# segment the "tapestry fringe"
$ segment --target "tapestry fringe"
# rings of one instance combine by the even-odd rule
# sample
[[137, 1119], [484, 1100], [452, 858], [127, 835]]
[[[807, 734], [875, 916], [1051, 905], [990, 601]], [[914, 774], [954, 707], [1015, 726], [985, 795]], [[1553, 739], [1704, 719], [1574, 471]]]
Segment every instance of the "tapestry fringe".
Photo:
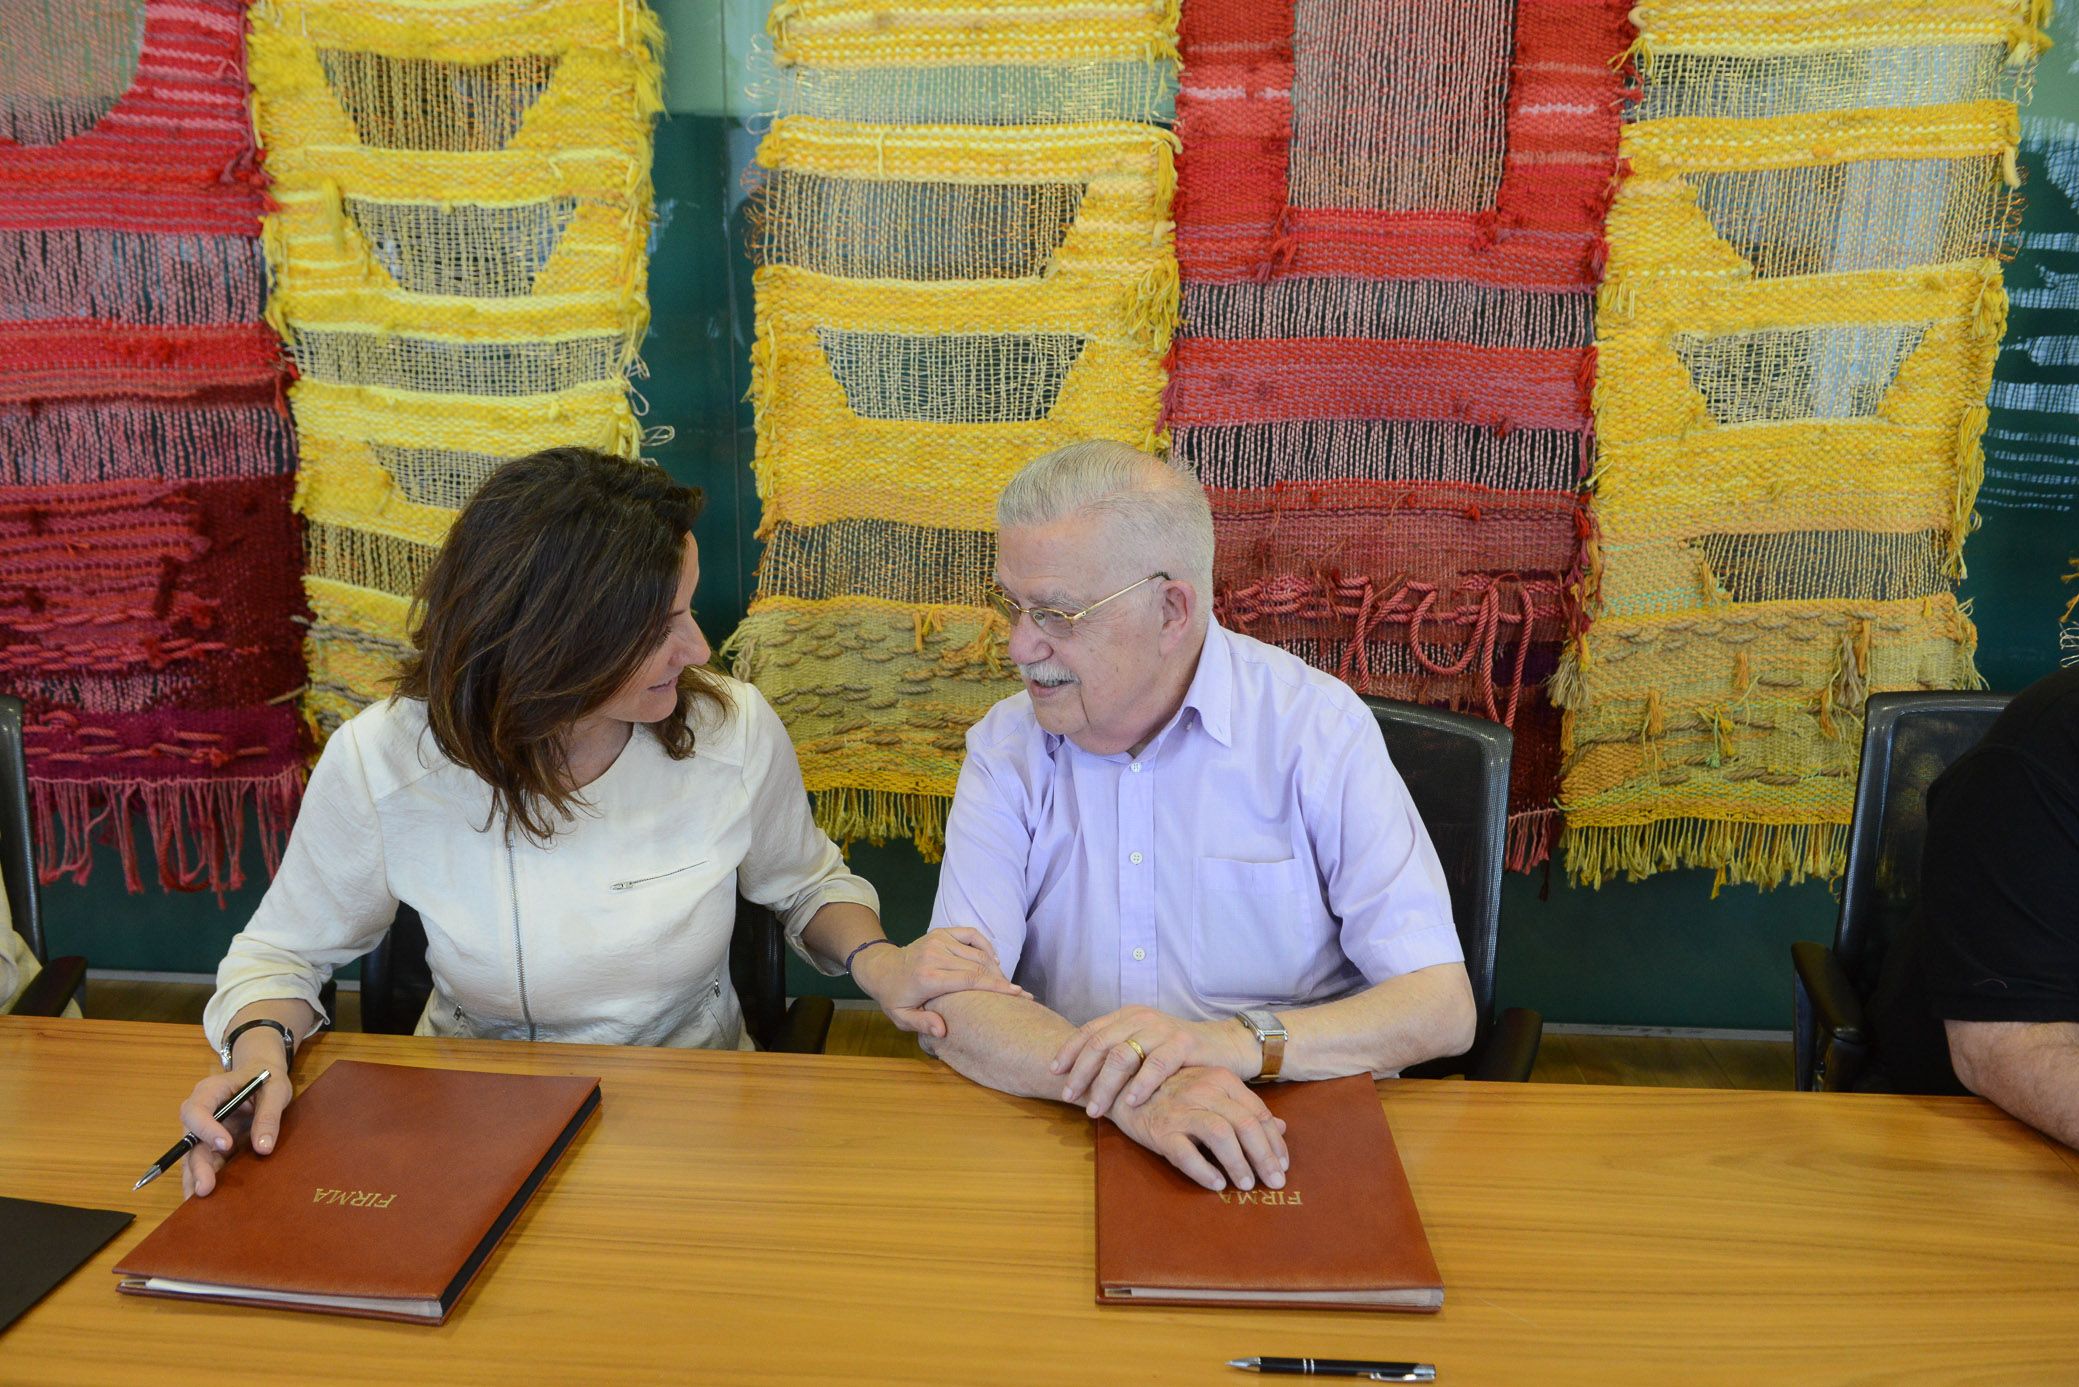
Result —
[[941, 859], [951, 798], [935, 795], [893, 792], [846, 786], [814, 791], [811, 796], [813, 817], [818, 826], [847, 852], [853, 842], [863, 839], [877, 847], [894, 838], [912, 838], [924, 862], [935, 864]]
[[258, 831], [263, 862], [270, 878], [278, 868], [300, 799], [306, 775], [299, 764], [265, 776], [184, 781], [32, 780], [31, 810], [36, 832], [38, 880], [47, 885], [66, 878], [83, 886], [90, 879], [95, 841], [115, 847], [121, 858], [127, 891], [136, 895], [144, 890], [136, 828], [141, 816], [152, 847], [160, 886], [165, 890], [212, 891], [220, 899], [247, 884], [243, 864], [249, 809]]
[[1679, 818], [1629, 825], [1567, 825], [1564, 838], [1566, 872], [1576, 884], [1597, 888], [1621, 875], [1631, 882], [1659, 872], [1688, 868], [1713, 869], [1713, 898], [1724, 885], [1753, 885], [1766, 889], [1801, 883], [1810, 877], [1832, 880], [1844, 871], [1849, 825], [1835, 822], [1769, 823]]
[[1507, 819], [1505, 845], [1505, 866], [1507, 870], [1521, 873], [1530, 871], [1546, 862], [1556, 844], [1562, 825], [1562, 817], [1558, 808], [1540, 808], [1511, 813]]

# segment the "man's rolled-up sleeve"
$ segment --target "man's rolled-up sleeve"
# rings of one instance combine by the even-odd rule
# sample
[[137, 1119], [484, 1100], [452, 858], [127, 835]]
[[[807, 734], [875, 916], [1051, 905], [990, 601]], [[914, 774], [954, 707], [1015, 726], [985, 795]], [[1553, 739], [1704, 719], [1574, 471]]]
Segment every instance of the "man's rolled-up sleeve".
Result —
[[1005, 977], [1013, 975], [1022, 956], [1027, 927], [1025, 877], [1032, 833], [1021, 807], [1023, 796], [1003, 783], [1010, 770], [995, 756], [975, 744], [980, 725], [968, 735], [968, 749], [949, 816], [945, 849], [931, 923], [933, 929], [961, 926], [976, 928], [989, 939]]
[[1428, 834], [1374, 724], [1352, 718], [1347, 741], [1319, 763], [1320, 778], [1303, 783], [1306, 826], [1325, 880], [1329, 906], [1341, 923], [1341, 949], [1372, 984], [1427, 967], [1464, 961], [1443, 871]]

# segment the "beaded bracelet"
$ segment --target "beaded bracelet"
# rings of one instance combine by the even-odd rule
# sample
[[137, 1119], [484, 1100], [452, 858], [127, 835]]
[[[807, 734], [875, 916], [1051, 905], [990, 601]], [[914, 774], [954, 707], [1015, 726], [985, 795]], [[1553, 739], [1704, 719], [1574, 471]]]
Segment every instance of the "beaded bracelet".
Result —
[[854, 959], [863, 951], [877, 944], [893, 944], [892, 940], [884, 936], [867, 940], [850, 951], [843, 962], [843, 972], [847, 975], [851, 974]]

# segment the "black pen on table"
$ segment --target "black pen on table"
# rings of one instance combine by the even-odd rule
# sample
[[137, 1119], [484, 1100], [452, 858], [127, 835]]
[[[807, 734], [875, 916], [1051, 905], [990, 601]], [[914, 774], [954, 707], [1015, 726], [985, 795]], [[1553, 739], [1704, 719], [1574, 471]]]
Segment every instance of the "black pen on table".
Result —
[[[161, 1157], [133, 1186], [133, 1191], [141, 1188], [169, 1170], [197, 1145], [201, 1144], [201, 1139], [192, 1133], [185, 1133], [183, 1137]], [[257, 1092], [271, 1077], [271, 1071], [263, 1069], [214, 1112], [213, 1118], [220, 1123]]]
[[1436, 1376], [1435, 1366], [1423, 1363], [1281, 1357], [1259, 1357], [1229, 1360], [1228, 1367], [1270, 1374], [1332, 1376], [1386, 1382], [1433, 1382]]

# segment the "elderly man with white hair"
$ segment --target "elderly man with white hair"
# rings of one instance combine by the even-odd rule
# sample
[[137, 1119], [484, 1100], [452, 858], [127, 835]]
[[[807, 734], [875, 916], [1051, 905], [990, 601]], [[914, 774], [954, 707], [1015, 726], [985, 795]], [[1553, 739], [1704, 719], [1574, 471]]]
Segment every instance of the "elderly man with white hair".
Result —
[[1209, 1188], [1282, 1187], [1290, 1161], [1282, 1129], [1246, 1083], [1380, 1073], [1471, 1047], [1476, 1014], [1439, 861], [1369, 712], [1349, 688], [1290, 655], [1211, 621], [1213, 530], [1204, 489], [1187, 473], [1121, 444], [1092, 441], [1029, 463], [1000, 496], [996, 603], [1010, 622], [1009, 650], [1026, 684], [972, 727], [949, 826], [932, 928], [970, 926], [986, 934], [1003, 968], [1037, 999], [967, 991], [935, 1001], [949, 1033], [931, 1048], [966, 1076], [1007, 1092], [1080, 1103]]

